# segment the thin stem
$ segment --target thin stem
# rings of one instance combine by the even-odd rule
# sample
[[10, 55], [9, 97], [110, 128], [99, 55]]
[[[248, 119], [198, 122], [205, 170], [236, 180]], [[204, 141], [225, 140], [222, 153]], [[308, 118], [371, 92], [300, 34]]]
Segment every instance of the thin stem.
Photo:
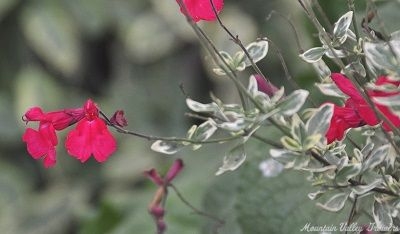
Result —
[[327, 16], [325, 12], [319, 3], [319, 1], [318, 0], [314, 0], [313, 2], [322, 18], [323, 19], [325, 24], [329, 31], [332, 31], [333, 29], [333, 27]]
[[273, 14], [276, 14], [281, 17], [288, 22], [291, 28], [294, 33], [295, 37], [295, 39], [297, 46], [299, 54], [301, 54], [305, 51], [304, 50], [301, 45], [299, 36], [297, 31], [296, 28], [293, 23], [290, 19], [290, 18], [282, 14], [281, 13], [274, 10], [272, 10], [269, 14], [266, 19], [267, 21], [270, 20]]
[[253, 134], [251, 137], [260, 141], [269, 145], [273, 146], [277, 148], [283, 148], [283, 146], [279, 143], [273, 141], [269, 139], [267, 139], [258, 135], [259, 134]]
[[225, 221], [215, 216], [201, 210], [200, 210], [192, 205], [189, 201], [184, 198], [184, 197], [173, 184], [172, 185], [170, 182], [169, 187], [171, 187], [177, 195], [179, 199], [195, 213], [199, 215], [210, 219], [216, 222], [217, 225], [216, 225], [215, 229], [217, 230], [225, 224]]
[[100, 113], [106, 121], [108, 125], [116, 129], [119, 133], [136, 136], [147, 140], [152, 141], [160, 140], [172, 142], [185, 142], [195, 144], [205, 144], [218, 143], [222, 143], [234, 140], [243, 137], [243, 135], [237, 135], [224, 138], [220, 138], [202, 141], [189, 139], [185, 138], [171, 137], [164, 137], [147, 135], [124, 129], [112, 123], [111, 122], [105, 114], [101, 111], [100, 112]]
[[265, 78], [265, 77], [259, 68], [254, 62], [252, 57], [250, 55], [247, 50], [242, 43], [238, 36], [239, 35], [234, 36], [223, 23], [219, 16], [217, 11], [213, 2], [213, 0], [210, 0], [210, 3], [212, 7], [212, 9], [215, 15], [218, 22], [225, 32], [227, 33], [234, 43], [238, 45], [245, 54], [246, 56], [249, 60], [254, 70], [260, 75]]

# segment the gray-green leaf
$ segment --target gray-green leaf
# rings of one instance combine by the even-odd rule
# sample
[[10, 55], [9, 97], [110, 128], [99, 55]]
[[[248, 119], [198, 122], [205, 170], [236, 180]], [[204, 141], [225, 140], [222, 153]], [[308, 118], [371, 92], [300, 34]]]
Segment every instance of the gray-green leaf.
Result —
[[337, 212], [341, 210], [344, 207], [345, 203], [349, 196], [349, 193], [342, 192], [344, 193], [340, 193], [336, 194], [323, 204], [321, 203], [316, 203], [318, 204], [316, 205], [325, 210], [333, 212]]

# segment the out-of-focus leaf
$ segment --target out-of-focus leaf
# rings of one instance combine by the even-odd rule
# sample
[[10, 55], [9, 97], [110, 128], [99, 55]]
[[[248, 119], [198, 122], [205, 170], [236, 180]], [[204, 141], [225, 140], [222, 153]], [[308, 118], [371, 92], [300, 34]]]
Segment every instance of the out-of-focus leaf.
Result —
[[328, 96], [341, 97], [345, 97], [344, 93], [333, 83], [319, 83], [315, 84], [322, 93]]
[[27, 109], [33, 106], [38, 106], [42, 107], [45, 112], [51, 109], [60, 109], [59, 105], [63, 98], [64, 90], [43, 70], [38, 67], [33, 67], [27, 66], [22, 69], [17, 76], [16, 81], [16, 116], [20, 117], [24, 114]]
[[103, 202], [99, 210], [97, 216], [92, 219], [85, 222], [84, 223], [81, 230], [80, 229], [80, 234], [87, 234], [98, 233], [96, 234], [108, 233], [116, 227], [120, 222], [122, 218], [122, 214], [114, 207], [110, 204]]
[[120, 4], [118, 3], [109, 4], [112, 2], [105, 0], [96, 0], [95, 4], [92, 0], [69, 0], [67, 1], [63, 1], [67, 4], [76, 20], [79, 22], [83, 33], [87, 33], [91, 36], [98, 36], [103, 33], [107, 26], [109, 26], [111, 18], [109, 14], [109, 9], [114, 7], [114, 6]]
[[28, 42], [35, 52], [39, 54], [44, 60], [66, 75], [71, 76], [77, 72], [81, 63], [80, 44], [78, 30], [72, 18], [62, 7], [58, 1], [52, 1], [54, 2], [43, 4], [27, 4], [22, 14], [22, 21], [21, 21], [23, 32]]
[[368, 62], [375, 68], [383, 72], [393, 72], [400, 73], [399, 63], [398, 59], [400, 55], [400, 40], [395, 40], [388, 42], [392, 45], [389, 47], [388, 43], [384, 43], [380, 42], [379, 43], [371, 42], [364, 42], [364, 52]]
[[9, 10], [19, 1], [16, 0], [4, 0], [0, 1], [0, 22], [4, 16], [7, 12]]
[[154, 151], [166, 154], [174, 154], [176, 153], [184, 147], [184, 146], [182, 143], [178, 142], [170, 142], [159, 140], [157, 140], [151, 145], [151, 149]]
[[341, 73], [345, 74], [349, 74], [356, 73], [364, 77], [366, 76], [366, 71], [364, 67], [361, 63], [360, 61], [354, 61], [346, 66], [345, 68], [341, 70]]
[[148, 63], [159, 59], [169, 53], [176, 45], [176, 40], [175, 36], [163, 19], [157, 14], [150, 12], [144, 12], [133, 20], [122, 36], [123, 43], [134, 60], [141, 63]]

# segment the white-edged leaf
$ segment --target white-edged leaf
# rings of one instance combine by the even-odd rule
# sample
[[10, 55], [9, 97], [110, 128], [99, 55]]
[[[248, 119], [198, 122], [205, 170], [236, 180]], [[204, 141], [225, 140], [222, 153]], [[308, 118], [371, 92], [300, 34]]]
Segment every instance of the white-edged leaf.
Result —
[[223, 160], [223, 164], [218, 170], [215, 175], [220, 175], [227, 171], [233, 171], [237, 169], [244, 162], [246, 158], [246, 154], [243, 143], [241, 144], [236, 146], [225, 155]]
[[259, 91], [258, 90], [258, 84], [256, 79], [254, 75], [252, 75], [249, 77], [249, 81], [247, 89], [250, 94], [251, 94], [254, 98]]
[[214, 68], [212, 69], [215, 74], [221, 76], [226, 75], [225, 71], [223, 69], [219, 68]]
[[212, 103], [206, 104], [200, 103], [189, 98], [186, 99], [186, 103], [188, 107], [188, 108], [195, 112], [213, 112], [217, 110], [218, 109], [218, 105], [216, 103]]
[[316, 205], [321, 208], [325, 210], [333, 212], [337, 212], [341, 210], [344, 207], [345, 203], [349, 196], [349, 193], [348, 193], [342, 192], [344, 193], [339, 193], [334, 195], [327, 201], [323, 204], [321, 203], [317, 203]]
[[345, 74], [349, 74], [356, 73], [364, 77], [366, 76], [366, 71], [364, 67], [361, 63], [360, 61], [354, 61], [346, 66], [345, 68], [341, 70], [341, 73]]
[[327, 57], [335, 59], [338, 58], [344, 58], [349, 56], [350, 54], [347, 52], [343, 50], [338, 49], [328, 48], [325, 53]]
[[299, 55], [303, 60], [309, 63], [314, 63], [319, 61], [325, 53], [326, 51], [327, 50], [323, 47], [315, 47], [313, 48], [312, 48]]
[[309, 91], [300, 89], [301, 90], [296, 90], [293, 92], [279, 103], [278, 102], [277, 108], [279, 108], [281, 114], [285, 116], [290, 116], [298, 112], [298, 111], [303, 105], [307, 98], [309, 94]]
[[344, 93], [335, 85], [337, 84], [331, 83], [319, 83], [315, 84], [320, 91], [324, 94], [328, 96], [339, 97], [341, 98], [346, 97]]
[[[267, 55], [269, 46], [268, 41], [264, 40], [260, 40], [260, 41], [253, 42], [246, 46], [246, 49], [248, 53], [252, 59], [254, 63], [256, 63], [262, 59]], [[251, 63], [250, 61], [246, 56], [244, 61], [246, 65], [246, 67], [251, 65]]]
[[349, 28], [349, 27], [351, 24], [353, 16], [353, 12], [351, 11], [348, 12], [339, 18], [337, 22], [335, 22], [333, 32], [333, 37], [334, 46], [337, 46], [342, 44], [346, 41], [347, 37], [347, 31]]
[[323, 195], [326, 191], [327, 190], [322, 189], [315, 192], [309, 193], [308, 192], [308, 196], [310, 200], [314, 200], [318, 198]]
[[393, 223], [392, 217], [391, 217], [388, 205], [375, 200], [374, 204], [373, 205], [373, 215], [375, 223], [378, 229], [382, 229], [387, 228], [385, 229], [392, 227]]
[[390, 147], [390, 145], [388, 144], [386, 145], [380, 146], [380, 147], [372, 151], [368, 158], [364, 161], [363, 166], [363, 171], [374, 168], [378, 165], [382, 163], [386, 158], [388, 154]]
[[383, 181], [382, 179], [376, 179], [376, 180], [366, 185], [360, 185], [352, 187], [351, 188], [354, 193], [358, 195], [361, 195], [366, 193], [370, 191], [374, 188], [380, 185]]
[[374, 97], [372, 98], [375, 102], [386, 106], [395, 114], [399, 116], [400, 116], [400, 95], [391, 95], [393, 96], [379, 97]]
[[271, 158], [272, 157], [279, 162], [280, 162], [287, 168], [301, 169], [307, 166], [310, 160], [310, 157], [306, 155], [288, 150], [284, 149], [270, 149], [269, 153], [270, 153]]
[[323, 60], [324, 59], [321, 59], [313, 63], [312, 64], [312, 65], [314, 69], [317, 73], [321, 80], [323, 80], [331, 76], [331, 71], [330, 69]]
[[368, 63], [378, 70], [382, 70], [386, 72], [393, 72], [400, 73], [400, 68], [398, 59], [396, 59], [400, 57], [400, 40], [392, 40], [390, 42], [391, 46], [389, 47], [388, 43], [380, 42], [381, 43], [369, 42], [364, 42], [364, 52], [367, 59], [367, 63]]
[[348, 184], [348, 180], [360, 174], [362, 167], [361, 163], [354, 163], [352, 164], [348, 164], [343, 166], [337, 173], [335, 178], [335, 182], [339, 185], [346, 185]]
[[305, 127], [308, 135], [320, 134], [320, 135], [324, 136], [330, 125], [331, 120], [333, 113], [333, 104], [325, 104], [320, 107], [317, 110], [311, 117], [307, 122]]
[[157, 140], [151, 145], [151, 149], [154, 151], [166, 154], [170, 154], [168, 155], [174, 154], [183, 148], [184, 146], [182, 143], [178, 142], [168, 142], [160, 140]]

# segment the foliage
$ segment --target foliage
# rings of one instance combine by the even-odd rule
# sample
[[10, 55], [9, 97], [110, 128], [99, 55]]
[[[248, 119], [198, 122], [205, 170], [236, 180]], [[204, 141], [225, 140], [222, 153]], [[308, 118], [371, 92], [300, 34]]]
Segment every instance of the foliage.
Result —
[[[102, 107], [95, 117], [105, 130], [104, 123], [119, 133], [117, 151], [101, 166], [90, 160], [83, 166], [61, 153], [57, 166], [47, 172], [27, 158], [19, 140], [0, 140], [4, 148], [0, 152], [6, 159], [0, 163], [3, 172], [0, 201], [5, 211], [1, 216], [0, 228], [13, 233], [60, 233], [64, 232], [99, 233], [131, 233], [137, 231], [163, 233], [166, 227], [167, 233], [262, 233], [266, 230], [275, 233], [296, 233], [307, 228], [324, 226], [341, 228], [355, 224], [357, 232], [367, 229], [362, 225], [374, 224], [373, 230], [392, 230], [399, 225], [399, 136], [400, 32], [383, 27], [385, 16], [378, 11], [394, 3], [375, 4], [372, 0], [356, 6], [353, 1], [344, 2], [332, 25], [318, 1], [298, 0], [299, 18], [306, 16], [316, 31], [306, 32], [301, 20], [293, 21], [280, 15], [295, 30], [291, 32], [297, 45], [298, 56], [287, 56], [287, 51], [281, 52], [289, 41], [274, 41], [274, 33], [257, 33], [263, 37], [238, 33], [227, 24], [231, 2], [213, 1], [217, 5], [198, 9], [195, 1], [179, 0], [168, 3], [118, 0], [112, 3], [102, 0], [94, 4], [89, 1], [7, 1], [0, 3], [0, 23], [8, 25], [16, 19], [20, 23], [0, 45], [6, 55], [0, 59], [1, 97], [5, 96], [0, 106], [1, 118], [16, 125], [14, 112], [20, 117], [30, 105], [59, 110], [93, 96]], [[147, 171], [147, 176], [156, 181], [158, 190], [143, 181], [143, 170], [175, 157], [171, 155], [184, 156], [185, 168], [172, 185], [171, 179], [162, 178]], [[317, 73], [306, 76], [320, 78], [312, 87], [302, 87], [296, 83], [304, 70], [295, 69], [293, 64], [314, 68]], [[215, 87], [223, 87], [224, 91], [215, 90], [207, 97], [204, 76], [211, 77]], [[130, 126], [116, 116], [107, 118], [116, 107], [123, 107]], [[318, 35], [318, 42], [308, 50], [301, 49], [302, 40], [312, 41], [311, 34]], [[16, 135], [8, 126], [0, 126], [2, 134], [19, 138], [21, 127]], [[189, 110], [193, 121], [185, 123], [182, 113]], [[8, 54], [18, 57], [16, 64], [7, 60]], [[151, 146], [127, 136], [150, 140]], [[85, 127], [90, 125], [91, 117], [84, 115]], [[336, 82], [339, 71], [346, 82]], [[196, 40], [200, 40], [203, 50], [198, 52]], [[275, 63], [284, 69], [269, 70]], [[182, 76], [184, 80], [180, 94], [178, 85]], [[167, 133], [184, 137], [160, 137]], [[167, 159], [160, 158], [159, 153], [170, 155]], [[282, 22], [273, 26], [282, 31]], [[17, 77], [10, 83], [5, 76]], [[23, 36], [23, 42], [12, 40]], [[23, 155], [14, 163], [15, 155]], [[28, 141], [28, 150], [35, 142]], [[84, 134], [92, 136], [87, 127]], [[194, 84], [195, 77], [203, 78]], [[250, 9], [251, 1], [245, 4]], [[49, 120], [41, 120], [40, 125]]]

